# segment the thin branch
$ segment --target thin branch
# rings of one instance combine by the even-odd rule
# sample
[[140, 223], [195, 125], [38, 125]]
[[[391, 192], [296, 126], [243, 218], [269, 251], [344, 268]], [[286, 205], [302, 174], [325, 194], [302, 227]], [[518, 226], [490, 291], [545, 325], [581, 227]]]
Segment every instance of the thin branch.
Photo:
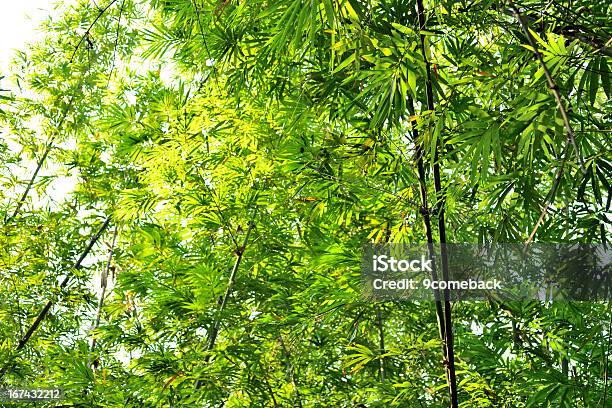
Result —
[[123, 0], [121, 5], [117, 23], [116, 34], [113, 51], [113, 54], [111, 68], [109, 72], [106, 88], [108, 88], [115, 68], [116, 60], [116, 55], [119, 41], [120, 27], [121, 20], [122, 16], [124, 10], [125, 0]]
[[19, 213], [37, 177], [45, 161], [53, 146], [55, 135], [53, 135], [50, 139], [45, 148], [42, 156], [39, 160], [37, 166], [34, 171], [28, 182], [27, 186], [19, 200], [18, 199], [17, 205], [12, 215], [4, 220], [5, 225], [9, 224]]
[[[228, 299], [231, 294], [238, 269], [241, 263], [251, 233], [255, 226], [255, 222], [251, 221], [247, 230], [241, 247], [237, 248], [237, 257], [231, 272], [225, 292], [220, 305], [217, 311], [217, 316], [212, 329], [209, 334], [208, 343], [206, 350], [210, 351], [214, 348], [221, 324], [221, 316], [227, 304]], [[197, 389], [201, 387], [202, 382], [199, 378], [195, 383], [194, 387]]]
[[545, 218], [548, 213], [548, 211], [553, 202], [555, 197], [558, 190], [559, 185], [565, 170], [565, 166], [567, 159], [569, 151], [569, 147], [570, 143], [568, 139], [565, 145], [560, 165], [555, 176], [552, 187], [548, 194], [543, 208], [537, 221], [528, 238], [525, 243], [525, 250], [533, 240], [538, 230]]
[[[204, 32], [201, 20], [201, 15], [200, 10], [197, 4], [197, 0], [192, 0], [192, 4], [194, 7], [196, 14], [197, 21], [199, 32], [203, 42], [204, 48], [207, 54], [208, 60], [212, 60], [210, 51]], [[216, 69], [213, 65], [212, 68], [213, 76], [216, 85], [218, 85], [218, 81]], [[213, 63], [214, 65], [214, 60]]]
[[263, 364], [259, 360], [259, 365], [263, 372], [264, 372], [263, 377], [267, 388], [273, 403], [273, 406], [276, 408], [280, 407], [279, 406], [272, 387], [269, 381], [267, 372], [263, 366]]
[[237, 258], [231, 271], [227, 287], [221, 302], [218, 312], [219, 317], [216, 322], [209, 338], [208, 350], [212, 350], [216, 342], [221, 322], [220, 315], [224, 310], [227, 304], [227, 302], [232, 291], [238, 269], [241, 263], [246, 246], [251, 233], [255, 225], [255, 222], [250, 222], [241, 247], [237, 251]]
[[85, 40], [90, 34], [92, 29], [97, 22], [105, 13], [111, 6], [115, 4], [119, 0], [111, 0], [107, 6], [103, 9], [99, 9], [99, 13], [83, 35], [81, 37], [79, 41], [75, 47], [75, 49], [69, 61], [71, 63], [73, 62], [77, 52]]
[[[526, 4], [520, 2], [519, 6], [536, 13], [542, 13], [556, 22], [562, 22], [570, 26], [560, 24], [553, 28], [553, 32], [564, 35], [565, 37], [577, 40], [592, 47], [596, 52], [600, 52], [609, 57], [612, 56], [612, 49], [609, 44], [604, 42], [600, 35], [591, 28], [583, 25], [578, 25], [576, 20], [580, 19], [589, 24], [599, 26], [598, 29], [603, 30], [607, 36], [609, 34], [606, 29], [597, 23], [584, 18], [584, 13], [579, 13], [559, 3], [552, 2], [557, 6], [573, 14], [573, 20], [564, 19], [560, 17], [558, 13], [553, 14]], [[534, 22], [535, 18], [528, 14], [523, 16], [528, 22]], [[511, 14], [514, 12], [507, 9], [506, 14]]]
[[[552, 32], [564, 35], [565, 37], [579, 41], [593, 48], [595, 52], [600, 52], [608, 57], [612, 55], [612, 48], [609, 41], [604, 42], [603, 38], [590, 27], [582, 25], [577, 25], [577, 20], [579, 19], [586, 23], [594, 25], [598, 25], [598, 23], [584, 18], [584, 13], [579, 13], [557, 2], [552, 2], [557, 6], [564, 9], [575, 16], [574, 20], [563, 19], [558, 13], [554, 14], [545, 12], [540, 8], [533, 7], [523, 3], [518, 5], [539, 14], [540, 13], [555, 20], [555, 25]], [[496, 4], [491, 4], [487, 6], [478, 8], [470, 6], [458, 9], [457, 13], [472, 13], [485, 11], [489, 9], [494, 10], [507, 15], [514, 15], [513, 10], [509, 9], [505, 7], [501, 7]], [[536, 17], [530, 14], [526, 14], [525, 17], [531, 22], [536, 22], [540, 17]], [[506, 23], [498, 20], [494, 22], [501, 27]], [[604, 27], [599, 26], [598, 29], [602, 30], [607, 35], [609, 34]], [[556, 24], [562, 22], [569, 25]]]
[[[54, 302], [53, 300], [49, 300], [42, 309], [35, 320], [24, 335], [19, 341], [17, 346], [12, 355], [0, 370], [0, 377], [1, 379], [12, 365], [12, 361], [16, 356], [26, 345], [34, 333], [38, 328], [49, 312]], [[91, 238], [87, 246], [79, 258], [74, 264], [73, 269], [78, 270], [82, 267], [82, 263], [93, 247], [110, 223], [112, 217], [108, 217], [97, 231]], [[72, 275], [70, 272], [66, 276], [59, 286], [60, 291], [64, 289], [68, 284]]]
[[[103, 271], [100, 278], [101, 292], [98, 303], [95, 321], [91, 331], [95, 331], [99, 326], [101, 318], [101, 312], [104, 302], [107, 286], [108, 278], [113, 256], [114, 254], [114, 250], [118, 233], [118, 228], [116, 227], [114, 231], [112, 239], [108, 257], [107, 262]], [[92, 338], [90, 350], [93, 351], [96, 345], [96, 339], [95, 334]]]
[[568, 114], [561, 97], [559, 88], [552, 76], [546, 64], [542, 55], [539, 51], [536, 42], [531, 33], [527, 22], [524, 18], [515, 4], [511, 0], [508, 5], [513, 9], [515, 16], [533, 51], [534, 55], [538, 61], [546, 77], [549, 88], [553, 94], [557, 103], [558, 108], [563, 120], [568, 136], [567, 136], [573, 147], [581, 168], [583, 172], [586, 172], [584, 161], [576, 143], [573, 129], [570, 122]]

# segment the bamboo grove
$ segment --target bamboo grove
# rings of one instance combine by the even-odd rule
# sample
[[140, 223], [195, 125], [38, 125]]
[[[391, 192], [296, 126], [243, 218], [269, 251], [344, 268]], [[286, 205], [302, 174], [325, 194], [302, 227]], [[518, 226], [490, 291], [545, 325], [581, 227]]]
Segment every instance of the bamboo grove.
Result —
[[[16, 53], [10, 72], [2, 72], [0, 156], [3, 164], [0, 174], [0, 386], [61, 387], [66, 398], [50, 407], [607, 407], [612, 402], [610, 350], [612, 319], [610, 302], [481, 301], [452, 303], [446, 290], [433, 302], [372, 302], [361, 297], [361, 249], [365, 243], [514, 243], [551, 242], [608, 244], [612, 180], [610, 124], [610, 5], [602, 0], [503, 1], [291, 0], [80, 0], [61, 4], [42, 26], [43, 39]], [[444, 257], [435, 274], [448, 280], [448, 266]]]

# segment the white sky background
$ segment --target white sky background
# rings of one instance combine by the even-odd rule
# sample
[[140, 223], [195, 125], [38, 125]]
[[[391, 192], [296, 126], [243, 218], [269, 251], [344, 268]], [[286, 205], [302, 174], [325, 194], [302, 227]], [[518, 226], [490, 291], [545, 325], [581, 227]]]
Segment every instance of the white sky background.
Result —
[[0, 70], [5, 77], [8, 72], [8, 65], [11, 59], [15, 49], [20, 49], [28, 42], [34, 41], [42, 34], [38, 29], [39, 23], [48, 15], [53, 8], [55, 0], [1, 0], [0, 9]]

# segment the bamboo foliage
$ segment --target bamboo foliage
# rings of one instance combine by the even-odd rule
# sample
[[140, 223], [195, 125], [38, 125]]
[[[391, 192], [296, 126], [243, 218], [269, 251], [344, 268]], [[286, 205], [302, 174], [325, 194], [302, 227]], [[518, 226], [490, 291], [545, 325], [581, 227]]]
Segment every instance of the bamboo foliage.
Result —
[[[450, 302], [449, 292], [439, 292], [434, 302], [368, 302], [361, 295], [361, 248], [367, 243], [439, 243], [554, 242], [608, 243], [611, 178], [609, 20], [606, 2], [465, 1], [323, 0], [234, 1], [200, 0], [138, 0], [63, 4], [61, 17], [44, 23], [45, 39], [16, 54], [11, 80], [3, 78], [0, 117], [2, 123], [0, 187], [0, 336], [1, 386], [57, 386], [65, 389], [65, 406], [388, 407], [599, 407], [609, 402], [609, 302]], [[114, 288], [97, 294], [91, 276], [113, 275]], [[433, 274], [448, 279], [449, 268], [443, 258]], [[115, 237], [102, 235], [113, 219]]]

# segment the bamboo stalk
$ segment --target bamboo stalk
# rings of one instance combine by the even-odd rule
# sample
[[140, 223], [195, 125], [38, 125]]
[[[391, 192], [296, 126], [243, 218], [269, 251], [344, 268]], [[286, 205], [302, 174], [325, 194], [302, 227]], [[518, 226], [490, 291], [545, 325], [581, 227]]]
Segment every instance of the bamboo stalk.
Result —
[[[417, 169], [418, 169], [421, 203], [421, 212], [423, 219], [428, 247], [429, 256], [432, 261], [432, 269], [431, 273], [432, 281], [438, 281], [437, 270], [435, 262], [435, 254], [433, 246], [433, 237], [428, 200], [426, 181], [426, 177], [423, 160], [423, 145], [419, 139], [419, 135], [416, 123], [416, 120], [411, 121], [413, 140], [416, 146]], [[445, 343], [445, 318], [440, 296], [438, 289], [433, 289], [440, 339]], [[414, 116], [415, 112], [413, 100], [409, 96], [408, 101], [408, 107], [410, 110], [410, 114]], [[446, 361], [446, 347], [442, 346], [444, 359]]]
[[[450, 298], [450, 289], [444, 289], [444, 316], [446, 357], [445, 362], [452, 408], [459, 408], [456, 375], [453, 337], [453, 333]], [[439, 149], [440, 140], [436, 141], [433, 165], [434, 184], [436, 195], [436, 210], [438, 218], [438, 228], [441, 253], [441, 258], [443, 278], [445, 281], [449, 281], [449, 272], [448, 259], [445, 245], [447, 241], [445, 223], [445, 206], [441, 183]], [[430, 62], [425, 47], [426, 35], [420, 34], [420, 45], [421, 51], [426, 67], [426, 93], [428, 109], [433, 112], [435, 109]], [[423, 0], [417, 0], [417, 11], [420, 32], [426, 29], [425, 11], [423, 3]]]

